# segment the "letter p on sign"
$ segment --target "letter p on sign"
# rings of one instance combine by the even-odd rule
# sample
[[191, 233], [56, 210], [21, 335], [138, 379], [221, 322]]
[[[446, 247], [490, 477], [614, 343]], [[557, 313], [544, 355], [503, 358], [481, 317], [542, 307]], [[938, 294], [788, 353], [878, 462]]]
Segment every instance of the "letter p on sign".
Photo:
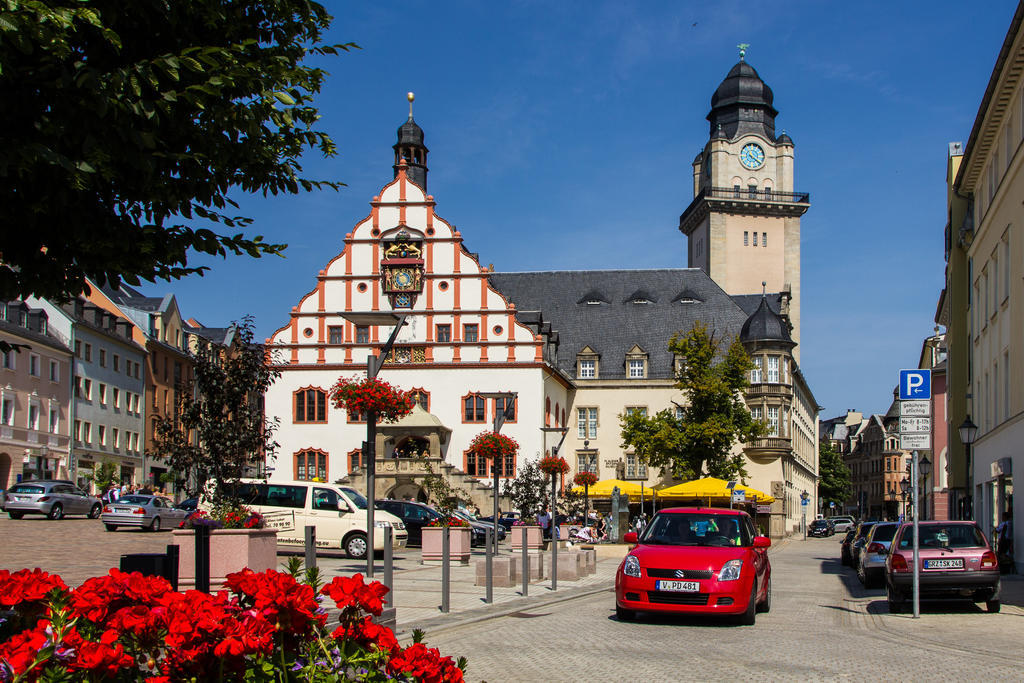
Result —
[[914, 369], [916, 370], [901, 370], [899, 377], [899, 396], [900, 400], [926, 400], [931, 398], [931, 390], [930, 386], [931, 370]]

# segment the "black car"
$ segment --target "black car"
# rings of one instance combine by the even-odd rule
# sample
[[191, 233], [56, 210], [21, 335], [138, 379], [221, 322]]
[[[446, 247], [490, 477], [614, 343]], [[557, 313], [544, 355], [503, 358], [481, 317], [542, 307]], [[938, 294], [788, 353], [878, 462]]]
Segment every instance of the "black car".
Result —
[[[376, 500], [376, 508], [393, 514], [404, 522], [408, 535], [407, 546], [422, 546], [422, 529], [433, 520], [443, 517], [438, 511], [426, 504], [413, 501], [385, 500]], [[484, 545], [486, 537], [485, 525], [471, 526], [471, 546], [478, 546]]]
[[827, 520], [821, 519], [813, 521], [808, 527], [807, 532], [808, 536], [815, 537], [826, 537], [830, 536], [834, 533], [831, 525]]
[[841, 542], [841, 564], [844, 566], [852, 566], [852, 553], [851, 549], [852, 543], [856, 534], [856, 527], [850, 527], [846, 533], [844, 538]]

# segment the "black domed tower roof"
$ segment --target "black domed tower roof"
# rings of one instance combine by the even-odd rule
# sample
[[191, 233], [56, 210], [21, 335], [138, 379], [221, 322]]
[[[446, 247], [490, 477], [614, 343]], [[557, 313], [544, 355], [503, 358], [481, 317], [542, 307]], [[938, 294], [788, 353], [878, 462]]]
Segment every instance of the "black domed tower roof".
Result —
[[768, 303], [766, 295], [763, 295], [760, 305], [743, 324], [739, 338], [741, 343], [764, 341], [795, 345], [791, 338], [787, 321], [781, 316], [773, 311]]
[[412, 104], [414, 100], [414, 94], [410, 92], [407, 96], [410, 106], [408, 119], [397, 130], [397, 142], [393, 147], [395, 152], [394, 177], [398, 176], [400, 161], [404, 159], [407, 164], [407, 177], [425, 192], [427, 191], [427, 158], [428, 150], [424, 143], [424, 132], [413, 119]]
[[730, 71], [711, 98], [711, 110], [707, 116], [712, 136], [720, 135], [719, 128], [730, 139], [734, 139], [740, 135], [750, 133], [760, 134], [771, 141], [775, 141], [775, 118], [778, 113], [773, 106], [773, 94], [771, 89], [759, 76], [754, 68], [745, 61], [741, 55], [740, 60]]

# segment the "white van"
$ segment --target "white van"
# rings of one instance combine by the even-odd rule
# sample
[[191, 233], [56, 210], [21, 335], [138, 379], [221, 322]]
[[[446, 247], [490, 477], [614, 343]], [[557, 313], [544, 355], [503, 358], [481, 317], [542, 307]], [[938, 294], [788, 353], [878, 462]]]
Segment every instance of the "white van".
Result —
[[[305, 545], [305, 526], [310, 525], [316, 527], [316, 544], [318, 548], [341, 548], [349, 558], [360, 559], [367, 557], [367, 499], [353, 488], [334, 484], [304, 481], [266, 481], [255, 479], [243, 479], [238, 485], [238, 496], [242, 503], [263, 514], [268, 528], [278, 529], [278, 543], [284, 545]], [[393, 530], [393, 549], [406, 548], [408, 535], [403, 521], [383, 510], [375, 510], [374, 551], [382, 551], [384, 547], [384, 528], [390, 526]]]

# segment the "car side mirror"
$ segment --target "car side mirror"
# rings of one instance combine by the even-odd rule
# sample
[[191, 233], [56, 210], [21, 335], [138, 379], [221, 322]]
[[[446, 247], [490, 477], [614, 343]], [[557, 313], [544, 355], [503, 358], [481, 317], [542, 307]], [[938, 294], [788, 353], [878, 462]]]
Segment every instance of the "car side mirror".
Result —
[[771, 546], [771, 539], [767, 537], [763, 536], [755, 536], [753, 540], [753, 547], [756, 549], [763, 549], [767, 548]]
[[342, 502], [338, 502], [338, 508], [339, 516], [343, 516], [351, 512], [351, 510], [348, 505]]
[[638, 534], [635, 532], [629, 532], [624, 535], [623, 539], [625, 543], [636, 544], [638, 539]]

